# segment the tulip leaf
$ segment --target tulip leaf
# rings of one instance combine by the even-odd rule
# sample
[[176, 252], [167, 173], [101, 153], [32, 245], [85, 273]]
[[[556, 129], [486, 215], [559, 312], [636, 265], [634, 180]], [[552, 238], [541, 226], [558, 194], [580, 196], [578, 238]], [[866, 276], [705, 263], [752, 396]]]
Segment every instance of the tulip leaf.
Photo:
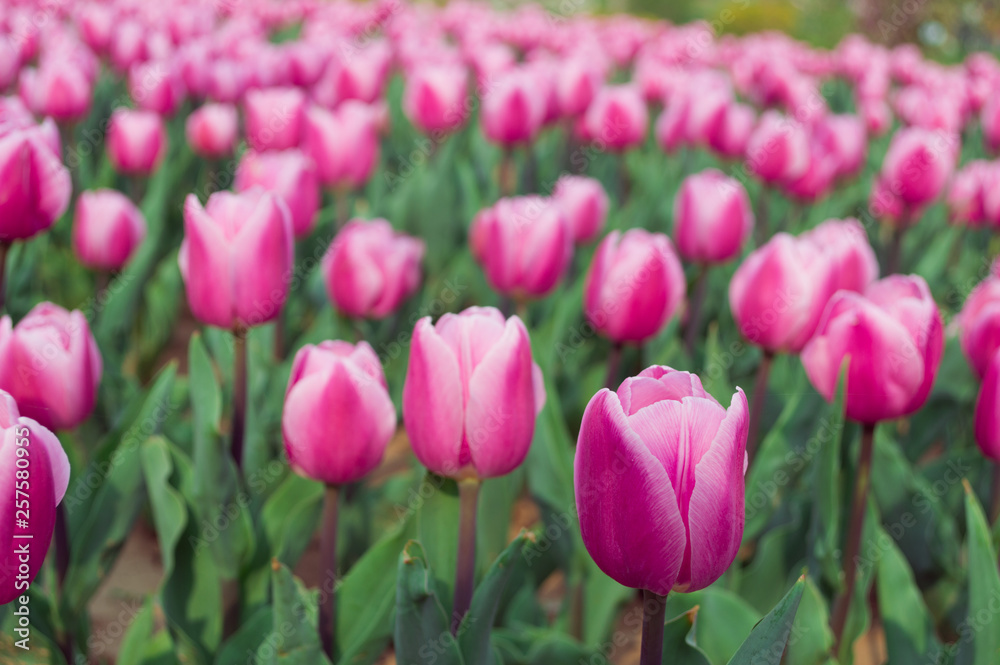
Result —
[[525, 465], [527, 470], [529, 487], [534, 498], [544, 503], [560, 514], [565, 513], [575, 515], [574, 487], [573, 483], [574, 445], [559, 403], [558, 391], [550, 378], [546, 377], [545, 384], [547, 395], [546, 404], [537, 417], [534, 437]]
[[421, 659], [426, 660], [433, 654], [435, 662], [447, 665], [465, 665], [455, 637], [450, 633], [449, 616], [441, 599], [441, 595], [444, 591], [429, 568], [424, 549], [419, 542], [410, 541], [405, 546], [399, 560], [394, 637], [397, 661], [406, 662], [416, 662]]
[[805, 583], [804, 576], [796, 582], [774, 609], [763, 618], [754, 628], [747, 639], [729, 662], [729, 665], [779, 665], [787, 643], [798, 607], [804, 591]]
[[508, 545], [511, 513], [515, 504], [522, 493], [525, 481], [525, 471], [523, 466], [502, 477], [485, 479], [482, 484], [479, 497], [477, 515], [477, 573], [485, 574], [496, 557], [500, 555]]
[[178, 662], [173, 652], [173, 643], [168, 630], [155, 630], [155, 605], [151, 596], [145, 602], [136, 615], [131, 618], [131, 623], [124, 635], [116, 661], [116, 665], [167, 665]]
[[318, 629], [318, 593], [306, 589], [286, 566], [274, 559], [272, 566], [273, 629], [256, 650], [258, 661], [278, 665], [329, 665], [330, 661], [322, 651]]
[[827, 608], [827, 602], [811, 578], [806, 576], [802, 598], [792, 628], [786, 651], [786, 662], [798, 665], [824, 665], [831, 662], [830, 655], [833, 644], [833, 633], [829, 626], [829, 616]]
[[[841, 467], [842, 441], [845, 423], [845, 393], [847, 377], [847, 361], [842, 366], [834, 400], [820, 424], [817, 434], [806, 443], [805, 453], [816, 458], [812, 463], [813, 513], [810, 534], [810, 568], [822, 570], [825, 577], [835, 583], [840, 572], [837, 555], [840, 545], [841, 506], [843, 502], [843, 495]], [[820, 565], [813, 565], [814, 560]]]
[[711, 662], [703, 650], [697, 645], [695, 625], [699, 608], [695, 605], [692, 609], [666, 622], [663, 637], [663, 662], [678, 665], [711, 665]]
[[456, 482], [428, 471], [423, 479], [418, 494], [424, 499], [416, 514], [416, 538], [420, 541], [422, 555], [427, 560], [430, 570], [446, 592], [445, 599], [446, 606], [450, 606], [457, 563], [458, 541], [458, 531], [460, 519], [460, 501]]
[[290, 473], [263, 505], [257, 527], [262, 530], [264, 539], [272, 555], [286, 565], [293, 566], [297, 564], [317, 529], [322, 511], [324, 489], [322, 484]]
[[173, 469], [173, 465], [168, 443], [162, 437], [154, 437], [147, 440], [140, 449], [141, 461], [163, 563], [164, 577], [168, 576], [172, 570], [174, 561], [174, 551], [187, 522], [187, 506], [181, 494], [169, 484]]
[[959, 627], [961, 656], [959, 662], [975, 665], [995, 665], [1000, 659], [1000, 613], [997, 609], [1000, 604], [1000, 575], [997, 552], [993, 545], [990, 529], [984, 512], [970, 485], [965, 481], [965, 500], [967, 531], [969, 595], [968, 617]]
[[274, 639], [276, 634], [272, 629], [274, 625], [274, 609], [270, 604], [261, 607], [242, 623], [238, 631], [224, 643], [214, 661], [214, 665], [246, 665], [248, 660], [246, 655], [258, 653], [263, 645], [269, 645], [273, 648], [277, 647]]
[[713, 665], [725, 665], [736, 652], [763, 615], [756, 610], [743, 599], [734, 593], [718, 586], [712, 586], [692, 593], [672, 594], [667, 599], [667, 616], [674, 616], [682, 612], [689, 612], [697, 606], [698, 619], [695, 623], [695, 640]]
[[855, 641], [868, 630], [870, 622], [870, 613], [868, 599], [876, 567], [873, 552], [877, 552], [876, 537], [880, 518], [873, 501], [869, 501], [865, 519], [858, 558], [854, 563], [858, 568], [854, 591], [851, 601], [837, 659], [841, 665], [851, 665], [853, 661], [853, 646]]

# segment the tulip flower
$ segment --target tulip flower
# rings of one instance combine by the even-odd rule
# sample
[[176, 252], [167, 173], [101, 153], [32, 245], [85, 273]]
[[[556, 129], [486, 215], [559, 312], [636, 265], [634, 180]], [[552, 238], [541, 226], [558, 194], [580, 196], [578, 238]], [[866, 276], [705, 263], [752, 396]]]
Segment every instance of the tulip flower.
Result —
[[[3, 476], [0, 483], [4, 488], [4, 504], [0, 510], [0, 604], [5, 605], [27, 594], [28, 585], [34, 580], [45, 561], [57, 520], [57, 508], [66, 493], [70, 477], [70, 464], [59, 440], [51, 431], [30, 417], [22, 416], [13, 397], [0, 390], [0, 466]], [[25, 558], [17, 552], [27, 542], [31, 556]], [[31, 515], [29, 520], [15, 521], [19, 510]], [[30, 497], [30, 505], [25, 503]]]
[[506, 320], [496, 308], [471, 307], [459, 314], [446, 314], [433, 326], [429, 316], [419, 320], [415, 326], [403, 395], [404, 424], [414, 452], [422, 464], [435, 473], [458, 479], [461, 497], [461, 516], [452, 629], [453, 633], [471, 604], [475, 563], [475, 519], [480, 480], [509, 474], [524, 462], [533, 437], [536, 417], [546, 399], [540, 368], [532, 360], [528, 332], [517, 315]]
[[853, 217], [843, 220], [830, 219], [824, 222], [800, 236], [800, 240], [811, 244], [830, 259], [833, 276], [832, 292], [842, 289], [862, 293], [879, 275], [879, 267], [874, 251], [868, 241], [867, 234], [859, 221]]
[[561, 115], [568, 118], [579, 116], [585, 112], [600, 89], [604, 78], [604, 67], [600, 64], [596, 64], [586, 55], [581, 54], [567, 59], [559, 63], [558, 73], [555, 82], [555, 89]]
[[983, 106], [981, 111], [980, 122], [982, 129], [984, 142], [987, 149], [994, 153], [1000, 152], [1000, 99], [994, 94]]
[[727, 410], [705, 391], [697, 375], [655, 365], [624, 381], [615, 393], [605, 387], [590, 400], [582, 420], [574, 461], [575, 496], [582, 540], [598, 568], [620, 584], [645, 591], [644, 653], [655, 654], [650, 662], [660, 663], [665, 596], [672, 591], [689, 592], [703, 589], [718, 579], [735, 559], [742, 539], [744, 524], [744, 474], [747, 466], [748, 404], [742, 389], [737, 389]]
[[231, 154], [237, 142], [238, 136], [238, 116], [236, 108], [230, 104], [220, 103], [204, 104], [191, 113], [186, 120], [186, 138], [193, 151], [200, 156], [209, 159], [218, 159]]
[[599, 91], [587, 110], [584, 119], [587, 132], [591, 139], [614, 151], [621, 151], [637, 145], [643, 141], [646, 135], [648, 126], [648, 111], [637, 86], [631, 85], [608, 86]]
[[856, 566], [868, 497], [874, 430], [879, 421], [902, 417], [918, 410], [927, 399], [939, 366], [943, 348], [943, 328], [940, 315], [925, 281], [919, 276], [893, 275], [870, 285], [863, 295], [845, 291], [838, 291], [830, 301], [815, 336], [802, 351], [801, 358], [810, 381], [828, 401], [833, 401], [844, 362], [850, 358], [846, 372], [845, 405], [847, 417], [863, 424], [861, 452], [855, 475], [857, 479], [843, 560], [847, 590], [835, 605], [831, 622], [836, 644], [841, 640], [854, 587]]
[[715, 169], [708, 169], [684, 179], [674, 202], [674, 239], [681, 256], [690, 261], [701, 263], [720, 263], [728, 261], [737, 256], [752, 231], [754, 220], [749, 199], [743, 186], [736, 180]]
[[237, 169], [234, 186], [236, 191], [243, 192], [259, 186], [284, 201], [289, 210], [295, 237], [302, 238], [312, 230], [320, 201], [320, 191], [313, 162], [299, 149], [261, 152], [247, 151], [243, 156]]
[[97, 389], [102, 375], [102, 359], [84, 315], [78, 311], [70, 312], [52, 303], [41, 302], [13, 327], [9, 315], [0, 320], [0, 389], [11, 394], [17, 401], [21, 412], [50, 429], [72, 429], [84, 421], [94, 409]]
[[766, 111], [760, 118], [758, 123], [748, 139], [746, 151], [748, 169], [767, 184], [779, 184], [792, 181], [802, 176], [809, 167], [810, 154], [808, 137], [802, 125], [775, 111]]
[[332, 112], [317, 106], [311, 106], [305, 113], [303, 137], [303, 148], [316, 165], [320, 182], [325, 186], [339, 188], [347, 187], [354, 188], [361, 186], [368, 180], [378, 159], [379, 149], [375, 115], [371, 107], [361, 102], [347, 101]]
[[481, 119], [483, 132], [487, 139], [506, 148], [522, 143], [527, 143], [533, 140], [542, 126], [546, 109], [545, 99], [540, 96], [537, 89], [537, 73], [527, 69], [522, 68], [511, 70], [498, 75], [488, 88], [482, 100]]
[[128, 84], [130, 96], [138, 108], [155, 112], [163, 116], [172, 115], [183, 101], [185, 93], [182, 82], [172, 62], [151, 60], [147, 62], [135, 64], [130, 68]]
[[1000, 351], [996, 351], [990, 361], [977, 397], [974, 415], [974, 432], [977, 443], [983, 455], [992, 461], [994, 466], [990, 506], [990, 522], [995, 523], [1000, 516]]
[[828, 154], [832, 156], [836, 165], [836, 172], [838, 177], [850, 176], [858, 172], [864, 164], [867, 146], [866, 128], [862, 119], [854, 115], [834, 115], [830, 114], [823, 117], [816, 125], [813, 130], [817, 140], [822, 144]]
[[957, 139], [948, 133], [912, 127], [899, 130], [893, 137], [882, 165], [881, 176], [887, 183], [893, 193], [899, 196], [905, 206], [911, 210], [928, 203], [940, 195], [953, 169], [956, 158]]
[[423, 65], [416, 68], [406, 79], [406, 85], [403, 98], [403, 110], [412, 124], [425, 133], [444, 133], [452, 131], [461, 125], [468, 116], [470, 111], [466, 106], [467, 100], [468, 73], [465, 67], [459, 64], [445, 64], [443, 65]]
[[123, 194], [112, 188], [82, 192], [76, 204], [73, 231], [73, 246], [75, 254], [82, 264], [92, 269], [106, 271], [120, 270], [142, 243], [146, 235], [146, 221], [141, 211]]
[[48, 229], [65, 211], [68, 206], [72, 187], [69, 173], [52, 147], [45, 125], [22, 128], [5, 128], [0, 125], [0, 146], [0, 181], [3, 191], [0, 195], [0, 246], [9, 247], [10, 242], [26, 239]]
[[543, 297], [554, 288], [564, 273], [571, 259], [573, 234], [561, 207], [552, 200], [536, 196], [502, 198], [492, 207], [480, 211], [473, 221], [470, 233], [470, 242], [473, 255], [482, 268], [491, 286], [499, 293], [522, 302], [527, 299]]
[[956, 173], [950, 184], [946, 198], [950, 221], [972, 227], [978, 227], [986, 224], [1000, 226], [1000, 196], [997, 192], [996, 183], [1000, 182], [1000, 163], [981, 160], [973, 160]]
[[338, 106], [346, 101], [353, 100], [371, 104], [380, 98], [387, 80], [392, 60], [392, 47], [384, 40], [372, 40], [366, 42], [363, 48], [343, 51], [343, 56], [330, 58], [322, 74], [313, 89], [313, 97], [319, 105], [329, 107]]
[[747, 145], [757, 119], [754, 109], [747, 105], [734, 102], [728, 105], [721, 121], [708, 136], [709, 146], [721, 156], [731, 159], [742, 157], [746, 151]]
[[116, 171], [131, 175], [150, 175], [157, 170], [167, 150], [167, 136], [161, 116], [151, 111], [132, 110], [118, 107], [112, 114], [107, 134], [107, 153]]
[[73, 64], [63, 61], [50, 60], [37, 69], [28, 68], [22, 71], [19, 82], [19, 93], [22, 100], [36, 115], [49, 116], [62, 123], [72, 123], [84, 119], [89, 112], [93, 93], [91, 80]]
[[963, 351], [971, 366], [980, 378], [985, 377], [990, 363], [1000, 346], [1000, 276], [991, 274], [970, 293], [957, 320], [960, 330], [960, 340]]
[[556, 202], [562, 207], [564, 215], [571, 226], [575, 243], [581, 245], [589, 242], [599, 234], [604, 225], [609, 206], [609, 202], [607, 194], [598, 180], [584, 176], [563, 175], [556, 183], [552, 195]]
[[245, 128], [247, 139], [251, 147], [259, 151], [271, 149], [282, 150], [295, 147], [299, 144], [304, 118], [306, 99], [302, 91], [296, 88], [268, 88], [249, 90], [246, 94], [244, 100]]
[[322, 261], [322, 272], [330, 298], [337, 309], [352, 318], [384, 318], [397, 309], [403, 301], [417, 291], [421, 278], [421, 262], [426, 248], [423, 241], [394, 231], [390, 223], [382, 218], [369, 221], [352, 220], [339, 232]]

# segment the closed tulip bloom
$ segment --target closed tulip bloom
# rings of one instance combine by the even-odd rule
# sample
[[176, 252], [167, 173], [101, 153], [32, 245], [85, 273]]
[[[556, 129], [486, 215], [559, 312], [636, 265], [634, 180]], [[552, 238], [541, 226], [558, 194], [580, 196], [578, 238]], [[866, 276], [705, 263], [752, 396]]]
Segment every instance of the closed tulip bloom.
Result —
[[382, 319], [397, 309], [401, 303], [418, 289], [421, 279], [421, 262], [426, 248], [423, 241], [394, 231], [390, 223], [382, 218], [369, 221], [352, 220], [340, 231], [323, 259], [322, 271], [330, 298], [337, 309], [352, 318]]
[[536, 416], [546, 401], [540, 369], [532, 360], [529, 336], [521, 320], [516, 315], [507, 319], [495, 308], [470, 307], [459, 314], [444, 314], [434, 326], [429, 317], [422, 318], [415, 326], [403, 396], [404, 423], [414, 452], [422, 464], [435, 473], [449, 477], [473, 475], [482, 478], [502, 476], [516, 469], [525, 459], [533, 437]]
[[676, 311], [684, 296], [686, 286], [683, 271], [670, 240], [666, 235], [651, 233], [643, 229], [630, 229], [623, 234], [618, 231], [611, 232], [598, 246], [586, 278], [584, 297], [584, 308], [587, 318], [601, 333], [617, 343], [641, 342], [657, 334]]
[[970, 364], [980, 378], [984, 377], [990, 362], [1000, 347], [1000, 277], [991, 274], [970, 293], [957, 320], [960, 330], [960, 340], [963, 351]]
[[110, 271], [121, 269], [146, 237], [146, 222], [142, 213], [127, 196], [116, 190], [102, 189], [83, 192], [77, 200], [73, 228], [73, 246], [75, 254], [82, 264], [93, 269]]
[[974, 432], [977, 443], [983, 455], [995, 462], [1000, 463], [1000, 350], [993, 355], [986, 372], [976, 402], [974, 416]]
[[41, 302], [13, 327], [9, 315], [0, 320], [0, 388], [15, 398], [22, 414], [36, 420], [49, 429], [72, 429], [84, 421], [93, 410], [102, 373], [102, 359], [85, 317], [80, 311], [68, 311], [50, 302]]
[[165, 116], [172, 115], [183, 101], [185, 93], [183, 83], [172, 62], [161, 60], [153, 60], [130, 67], [128, 84], [130, 96], [138, 108], [155, 112]]
[[321, 105], [333, 107], [349, 100], [357, 100], [370, 105], [380, 98], [392, 63], [392, 49], [386, 40], [371, 40], [360, 49], [350, 46], [342, 47], [353, 51], [343, 50], [344, 57], [331, 57], [313, 91], [313, 98]]
[[600, 89], [604, 78], [601, 65], [595, 65], [589, 58], [579, 55], [560, 62], [555, 83], [555, 89], [560, 112], [565, 117], [574, 117], [584, 113], [587, 109]]
[[727, 261], [739, 255], [753, 228], [754, 218], [749, 199], [742, 184], [715, 169], [707, 169], [699, 173], [688, 176], [682, 183], [674, 202], [674, 239], [681, 256], [690, 261], [702, 263], [718, 263]]
[[60, 122], [76, 122], [86, 117], [89, 112], [93, 93], [91, 80], [73, 64], [62, 61], [50, 60], [37, 69], [28, 68], [22, 71], [19, 83], [19, 94], [27, 106], [37, 115], [49, 116]]
[[584, 176], [564, 175], [557, 182], [553, 190], [553, 197], [562, 208], [565, 216], [572, 229], [574, 240], [577, 244], [585, 244], [597, 236], [603, 228], [609, 207], [609, 200], [607, 194], [598, 180]]
[[810, 166], [810, 149], [808, 137], [803, 127], [792, 119], [775, 111], [767, 111], [760, 118], [747, 143], [746, 156], [748, 168], [764, 182], [770, 184], [789, 182], [801, 177]]
[[517, 299], [542, 297], [554, 288], [566, 270], [572, 255], [573, 232], [561, 207], [554, 200], [535, 196], [503, 198], [492, 207], [480, 211], [473, 221], [470, 233], [470, 242], [473, 255], [482, 268], [491, 286], [499, 293]]
[[297, 149], [283, 151], [269, 151], [261, 153], [247, 151], [242, 157], [235, 176], [235, 191], [243, 192], [258, 186], [274, 194], [284, 201], [290, 212], [294, 235], [300, 239], [312, 230], [320, 201], [320, 192], [314, 164], [303, 152]]
[[10, 129], [6, 134], [0, 133], [0, 242], [6, 243], [31, 237], [49, 228], [67, 209], [72, 189], [71, 179], [68, 171], [52, 148], [43, 125], [24, 129]]
[[898, 194], [892, 190], [892, 185], [887, 179], [877, 176], [873, 183], [868, 203], [869, 210], [875, 218], [889, 221], [894, 224], [900, 224], [907, 225], [911, 220], [904, 218], [906, 207], [904, 202]]
[[232, 154], [238, 138], [238, 114], [234, 105], [222, 103], [212, 103], [203, 105], [191, 113], [186, 120], [186, 138], [193, 151], [200, 156], [209, 159], [218, 159]]
[[356, 345], [336, 340], [303, 346], [295, 356], [286, 393], [282, 421], [284, 444], [290, 467], [301, 476], [332, 485], [341, 485], [359, 480], [377, 467], [396, 428], [396, 411], [388, 392], [381, 364], [373, 349], [364, 340]]
[[406, 85], [403, 98], [403, 109], [411, 123], [425, 133], [450, 131], [461, 125], [469, 114], [466, 104], [468, 77], [468, 70], [462, 64], [429, 64], [418, 66], [406, 79]]
[[957, 138], [947, 133], [914, 127], [899, 129], [893, 137], [882, 164], [881, 177], [891, 190], [907, 207], [916, 207], [930, 202], [941, 194], [952, 172], [956, 158]]
[[306, 99], [304, 93], [296, 88], [268, 88], [248, 90], [244, 100], [245, 131], [250, 146], [259, 151], [271, 149], [280, 150], [296, 147], [300, 140], [305, 111]]
[[179, 254], [179, 265], [185, 283], [189, 305], [196, 318], [209, 325], [229, 329], [260, 325], [277, 317], [287, 297], [293, 262], [294, 239], [289, 212], [285, 203], [269, 192], [257, 188], [244, 193], [218, 192], [211, 195], [203, 208], [194, 193], [187, 196], [184, 209], [185, 235]]
[[749, 420], [748, 400], [739, 388], [726, 409], [704, 390], [697, 375], [655, 365], [624, 381], [615, 393], [605, 387], [592, 398], [584, 413], [575, 455], [574, 472], [575, 495], [583, 542], [600, 570], [621, 584], [665, 595], [672, 591], [691, 592], [707, 587], [720, 577], [734, 560], [741, 543], [744, 526], [744, 479]]
[[838, 291], [830, 301], [815, 335], [802, 351], [801, 358], [807, 374], [815, 388], [830, 402], [834, 399], [843, 361], [850, 356], [846, 382], [846, 415], [864, 425], [908, 415], [918, 410], [927, 399], [937, 372], [943, 348], [943, 328], [940, 315], [925, 281], [919, 276], [892, 275], [869, 286], [864, 295], [845, 291]]
[[819, 121], [813, 130], [817, 139], [830, 155], [835, 159], [837, 176], [848, 176], [857, 173], [864, 164], [867, 148], [867, 134], [863, 119], [855, 115], [834, 115], [830, 114]]
[[347, 100], [332, 112], [314, 105], [309, 108], [305, 115], [303, 138], [303, 148], [316, 165], [320, 182], [326, 187], [359, 187], [369, 179], [378, 160], [379, 148], [376, 122], [377, 118], [371, 107], [361, 102]]
[[[0, 510], [0, 605], [5, 605], [26, 594], [26, 585], [34, 581], [46, 558], [56, 521], [56, 508], [65, 495], [70, 477], [70, 464], [59, 440], [53, 433], [33, 419], [21, 415], [13, 397], [0, 390], [0, 490], [4, 503]], [[30, 495], [30, 519], [22, 524], [16, 523], [19, 496], [16, 489]], [[30, 543], [30, 555], [25, 562], [17, 550], [25, 543]]]
[[588, 108], [584, 117], [587, 133], [592, 140], [607, 145], [609, 149], [616, 151], [624, 150], [639, 144], [644, 140], [648, 126], [648, 111], [638, 86], [633, 85], [607, 86], [600, 91]]
[[980, 117], [980, 122], [983, 134], [984, 142], [988, 150], [995, 153], [1000, 152], [1000, 97], [993, 95], [983, 106]]
[[830, 219], [800, 236], [800, 240], [810, 243], [829, 258], [834, 275], [832, 291], [843, 290], [862, 292], [879, 277], [879, 266], [873, 249], [868, 241], [868, 237], [861, 223], [855, 217], [842, 220]]
[[742, 335], [750, 342], [772, 352], [786, 351], [799, 352], [815, 331], [835, 284], [835, 277], [830, 258], [812, 243], [795, 238], [785, 233], [778, 233], [769, 241], [746, 257], [731, 279], [729, 289], [729, 300], [732, 313]]
[[114, 169], [121, 173], [135, 175], [149, 175], [156, 171], [165, 155], [167, 146], [167, 136], [161, 116], [154, 112], [119, 108], [114, 111], [111, 117], [107, 137], [107, 152]]
[[753, 108], [747, 105], [735, 102], [728, 105], [721, 121], [708, 136], [709, 146], [721, 156], [732, 159], [742, 157], [746, 152], [747, 145], [757, 120], [756, 113]]
[[504, 147], [528, 142], [534, 139], [541, 127], [546, 113], [546, 98], [538, 92], [536, 74], [529, 69], [519, 68], [498, 74], [482, 100], [481, 119], [483, 131], [487, 139]]

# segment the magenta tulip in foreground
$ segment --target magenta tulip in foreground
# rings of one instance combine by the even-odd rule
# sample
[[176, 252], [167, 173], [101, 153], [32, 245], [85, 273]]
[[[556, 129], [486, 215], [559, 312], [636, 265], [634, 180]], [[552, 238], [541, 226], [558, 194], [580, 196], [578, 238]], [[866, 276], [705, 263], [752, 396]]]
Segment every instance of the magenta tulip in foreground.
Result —
[[51, 147], [43, 125], [24, 129], [13, 129], [8, 133], [0, 132], [0, 211], [0, 243], [29, 238], [49, 228], [65, 211], [69, 203], [72, 187], [69, 172]]
[[73, 231], [73, 246], [75, 254], [82, 264], [90, 268], [109, 271], [121, 269], [144, 240], [146, 233], [146, 222], [142, 213], [129, 198], [117, 190], [103, 189], [82, 192], [76, 204]]
[[715, 169], [708, 169], [687, 177], [682, 183], [674, 202], [674, 237], [679, 253], [687, 260], [702, 263], [715, 263], [727, 261], [739, 255], [753, 228], [754, 218], [746, 191], [740, 182]]
[[[0, 607], [27, 593], [28, 587], [38, 573], [46, 557], [56, 520], [56, 508], [64, 497], [70, 478], [70, 463], [58, 439], [51, 431], [30, 418], [21, 416], [15, 401], [10, 395], [0, 391], [0, 495], [3, 499], [0, 513]], [[17, 509], [25, 509], [25, 495], [30, 498], [30, 519], [22, 524], [16, 521]], [[27, 543], [30, 554], [25, 561], [19, 551]]]
[[977, 443], [984, 456], [1000, 464], [1000, 351], [997, 350], [989, 364], [976, 402], [974, 420], [974, 431]]
[[985, 377], [989, 364], [1000, 347], [1000, 276], [990, 275], [974, 289], [967, 299], [957, 320], [961, 329], [960, 340], [964, 354], [979, 377]]
[[23, 414], [51, 429], [72, 429], [84, 421], [93, 410], [103, 368], [102, 359], [85, 317], [80, 311], [68, 311], [55, 304], [42, 301], [13, 327], [9, 316], [4, 316], [0, 322], [0, 390], [10, 393], [17, 401]]
[[294, 240], [290, 216], [286, 205], [272, 194], [258, 188], [244, 193], [216, 192], [203, 208], [194, 193], [187, 196], [184, 209], [185, 235], [179, 254], [180, 269], [185, 283], [189, 305], [196, 318], [209, 325], [229, 329], [260, 325], [277, 317], [287, 297], [293, 260]]
[[286, 392], [282, 426], [285, 448], [291, 468], [298, 474], [327, 484], [338, 485], [357, 481], [372, 471], [379, 463], [396, 426], [396, 412], [388, 393], [380, 361], [371, 347], [364, 340], [356, 345], [337, 340], [305, 346], [296, 354]]
[[846, 291], [838, 291], [829, 302], [815, 335], [802, 351], [801, 358], [807, 374], [818, 391], [830, 402], [834, 399], [843, 361], [850, 356], [846, 385], [846, 412], [848, 417], [865, 425], [908, 415], [918, 410], [927, 399], [939, 366], [943, 347], [943, 328], [940, 315], [925, 281], [919, 276], [892, 275], [870, 285], [863, 295]]
[[340, 231], [323, 259], [322, 271], [329, 296], [337, 309], [352, 318], [384, 318], [397, 309], [402, 302], [418, 289], [421, 278], [421, 263], [425, 250], [424, 241], [394, 231], [390, 223], [382, 218], [370, 221], [352, 220]]
[[527, 329], [517, 315], [507, 319], [495, 308], [472, 307], [459, 314], [446, 314], [434, 325], [427, 316], [416, 323], [403, 397], [404, 422], [415, 454], [422, 464], [432, 471], [444, 476], [489, 478], [509, 474], [525, 460], [533, 437], [536, 415], [544, 405], [545, 393], [540, 370], [533, 362]]
[[744, 479], [749, 416], [747, 399], [739, 388], [727, 410], [705, 391], [697, 375], [655, 365], [624, 381], [616, 392], [604, 388], [591, 399], [584, 414], [575, 455], [575, 492], [583, 542], [600, 569], [622, 585], [665, 595], [673, 590], [687, 592], [703, 589], [719, 578], [734, 560], [742, 539], [744, 524]]
[[114, 111], [109, 122], [106, 147], [109, 158], [116, 171], [126, 174], [137, 175], [149, 175], [156, 171], [166, 152], [167, 137], [162, 118], [155, 112], [119, 108]]

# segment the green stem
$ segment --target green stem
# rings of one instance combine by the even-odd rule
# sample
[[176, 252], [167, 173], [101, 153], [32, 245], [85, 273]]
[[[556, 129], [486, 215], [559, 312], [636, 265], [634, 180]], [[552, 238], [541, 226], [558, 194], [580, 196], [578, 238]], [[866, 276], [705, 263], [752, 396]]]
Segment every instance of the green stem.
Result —
[[700, 326], [700, 322], [701, 312], [706, 294], [707, 284], [707, 265], [699, 265], [691, 301], [685, 333], [685, 345], [688, 356], [693, 358]]
[[508, 147], [504, 147], [501, 159], [500, 168], [498, 173], [500, 194], [504, 197], [515, 195], [517, 178], [514, 162], [513, 150]]
[[[336, 551], [340, 488], [336, 485], [326, 485], [323, 514], [323, 525], [321, 535], [321, 559], [326, 567], [323, 579], [324, 586], [327, 580], [336, 579], [337, 571]], [[336, 595], [332, 591], [319, 608], [319, 632], [324, 652], [331, 662], [336, 662], [335, 654], [336, 644]]]
[[458, 550], [451, 629], [452, 635], [457, 635], [460, 626], [471, 605], [474, 588], [476, 545], [476, 522], [479, 490], [481, 482], [477, 477], [458, 481], [460, 500], [460, 516]]
[[765, 350], [758, 368], [750, 408], [750, 419], [749, 423], [747, 445], [748, 463], [752, 464], [757, 449], [759, 445], [759, 434], [760, 422], [766, 397], [769, 381], [769, 376], [774, 357], [773, 352]]
[[246, 328], [236, 325], [233, 329], [234, 343], [233, 401], [231, 452], [238, 469], [242, 471], [247, 395], [247, 387]]
[[607, 365], [607, 371], [604, 386], [610, 390], [616, 389], [623, 348], [621, 343], [614, 343], [608, 356]]
[[993, 474], [990, 507], [990, 523], [994, 525], [1000, 517], [1000, 461], [993, 462]]
[[640, 661], [640, 665], [661, 665], [663, 653], [663, 636], [665, 623], [666, 601], [666, 595], [661, 596], [649, 590], [643, 590], [643, 622]]
[[7, 285], [6, 276], [6, 268], [7, 258], [12, 245], [11, 241], [0, 241], [0, 313], [3, 313], [6, 305], [6, 289]]
[[894, 274], [899, 271], [901, 263], [902, 243], [905, 228], [901, 219], [900, 223], [893, 227], [891, 238], [887, 253], [887, 274]]

